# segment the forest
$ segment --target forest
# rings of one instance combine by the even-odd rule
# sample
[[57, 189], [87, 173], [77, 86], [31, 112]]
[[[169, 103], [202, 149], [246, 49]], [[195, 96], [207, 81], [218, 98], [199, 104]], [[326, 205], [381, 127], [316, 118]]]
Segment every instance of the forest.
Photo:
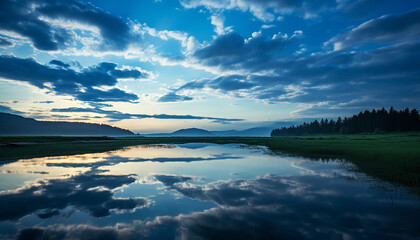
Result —
[[409, 108], [398, 111], [391, 107], [388, 112], [385, 108], [376, 110], [374, 109], [371, 111], [367, 110], [351, 117], [346, 117], [343, 119], [339, 116], [337, 120], [331, 119], [330, 120], [326, 119], [317, 120], [308, 123], [306, 122], [297, 126], [283, 127], [272, 130], [271, 135], [272, 137], [281, 136], [297, 136], [323, 134], [348, 134], [371, 133], [380, 134], [378, 133], [401, 132], [420, 131], [420, 117], [419, 112], [415, 109], [410, 110]]

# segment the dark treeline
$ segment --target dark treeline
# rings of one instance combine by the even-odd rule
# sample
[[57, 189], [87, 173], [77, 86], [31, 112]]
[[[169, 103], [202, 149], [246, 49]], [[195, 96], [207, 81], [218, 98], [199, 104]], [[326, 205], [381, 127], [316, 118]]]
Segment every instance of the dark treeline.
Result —
[[271, 132], [271, 136], [311, 135], [312, 134], [346, 134], [369, 133], [397, 132], [420, 131], [420, 119], [419, 112], [415, 109], [411, 110], [407, 108], [404, 110], [396, 111], [392, 106], [388, 112], [385, 108], [378, 110], [373, 109], [372, 111], [365, 110], [365, 111], [351, 117], [342, 119], [340, 116], [336, 121], [334, 120], [323, 119], [320, 121], [316, 120], [309, 123], [304, 122], [303, 124], [296, 126], [293, 125], [287, 128], [283, 127], [279, 129], [275, 129]]

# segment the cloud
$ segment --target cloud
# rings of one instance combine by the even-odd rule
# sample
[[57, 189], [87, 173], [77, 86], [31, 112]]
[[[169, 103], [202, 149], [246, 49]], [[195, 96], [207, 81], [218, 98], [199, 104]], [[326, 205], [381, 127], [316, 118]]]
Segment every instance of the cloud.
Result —
[[407, 41], [420, 38], [420, 9], [417, 9], [398, 16], [391, 15], [387, 15], [367, 21], [347, 32], [339, 35], [331, 39], [324, 44], [328, 45], [331, 44], [334, 46], [334, 50], [341, 50], [357, 46], [363, 46], [363, 44], [375, 43], [378, 44], [388, 44]]
[[336, 6], [336, 1], [331, 0], [323, 1], [297, 0], [293, 1], [287, 0], [240, 0], [236, 1], [216, 0], [180, 0], [181, 4], [186, 8], [190, 8], [205, 7], [211, 10], [232, 10], [230, 9], [239, 10], [245, 12], [249, 11], [252, 14], [259, 19], [266, 22], [275, 20], [277, 16], [291, 12], [295, 12], [304, 17], [311, 17], [315, 16], [321, 12]]
[[209, 88], [214, 89], [218, 89], [224, 91], [234, 91], [253, 88], [255, 85], [250, 81], [240, 75], [231, 75], [229, 76], [223, 76], [212, 79], [206, 79], [199, 81], [201, 82], [193, 83], [191, 82], [181, 86], [176, 90], [191, 90], [208, 87]]
[[267, 40], [262, 36], [260, 32], [255, 32], [251, 38], [245, 39], [235, 31], [219, 36], [207, 46], [196, 51], [193, 55], [194, 59], [200, 64], [213, 67], [217, 67], [223, 70], [247, 70], [256, 69], [267, 63], [271, 59], [270, 55], [280, 50], [284, 47], [292, 42], [295, 37], [289, 37], [287, 35], [278, 34], [274, 35], [272, 39]]
[[19, 115], [23, 114], [23, 112], [18, 111], [11, 108], [7, 106], [0, 105], [0, 112], [5, 113], [7, 113]]
[[176, 102], [185, 101], [189, 101], [193, 99], [192, 97], [179, 95], [173, 92], [171, 92], [161, 96], [158, 100], [158, 102]]
[[117, 121], [125, 119], [136, 119], [134, 118], [140, 119], [144, 118], [167, 119], [186, 119], [205, 120], [209, 120], [217, 122], [230, 122], [243, 121], [243, 119], [218, 118], [214, 117], [195, 116], [191, 115], [179, 115], [157, 114], [152, 115], [150, 114], [137, 114], [123, 113], [118, 111], [108, 110], [104, 110], [97, 107], [95, 108], [80, 108], [73, 107], [69, 108], [55, 108], [50, 111], [53, 112], [76, 112], [95, 113], [104, 114], [108, 118], [113, 119], [111, 120]]
[[113, 198], [113, 189], [120, 187], [124, 185], [133, 183], [136, 179], [130, 175], [101, 175], [94, 171], [90, 171], [82, 175], [77, 175], [64, 179], [53, 179], [41, 180], [31, 185], [15, 190], [0, 193], [0, 220], [17, 220], [25, 216], [36, 212], [40, 218], [46, 218], [55, 216], [61, 213], [61, 211], [70, 206], [78, 210], [84, 211], [95, 217], [102, 217], [110, 215], [110, 210], [121, 212], [147, 206], [149, 201], [143, 198], [129, 198], [125, 199], [119, 198]]
[[[300, 31], [295, 31], [291, 37], [285, 34], [278, 34], [269, 40], [264, 39], [257, 31], [252, 37], [246, 40], [238, 34], [233, 32], [219, 36], [213, 41], [193, 54], [194, 59], [198, 65], [220, 69], [220, 77], [199, 79], [188, 82], [183, 85], [170, 88], [170, 93], [183, 96], [190, 96], [194, 94], [212, 91], [219, 94], [224, 94], [239, 98], [247, 98], [270, 103], [296, 103], [302, 111], [295, 112], [301, 114], [313, 112], [308, 110], [312, 107], [316, 108], [322, 103], [322, 108], [332, 114], [349, 113], [367, 108], [378, 108], [390, 106], [415, 107], [420, 100], [419, 69], [415, 63], [420, 59], [420, 41], [416, 37], [418, 31], [411, 29], [416, 25], [415, 20], [395, 32], [403, 34], [401, 38], [385, 28], [385, 22], [390, 29], [414, 18], [416, 11], [393, 17], [388, 16], [367, 22], [345, 34], [351, 36], [359, 36], [358, 29], [371, 29], [373, 32], [368, 34], [366, 30], [357, 41], [352, 37], [355, 42], [372, 42], [379, 40], [389, 44], [354, 52], [336, 51], [306, 55], [302, 54], [284, 54], [282, 50], [283, 46], [299, 39], [304, 34]], [[359, 98], [365, 101], [357, 105], [348, 105]], [[382, 30], [372, 30], [373, 26], [380, 26]], [[373, 40], [367, 36], [372, 36]]]
[[[344, 179], [336, 179], [333, 185], [329, 177], [314, 175], [287, 177], [269, 174], [264, 176], [246, 180], [242, 179], [213, 182], [202, 186], [191, 184], [167, 184], [170, 190], [174, 190], [186, 197], [203, 201], [210, 201], [216, 203], [219, 207], [204, 211], [176, 217], [179, 225], [178, 230], [182, 236], [195, 237], [206, 239], [232, 238], [279, 239], [285, 238], [308, 239], [331, 238], [331, 234], [338, 238], [345, 236], [352, 236], [356, 238], [371, 238], [375, 236], [400, 236], [400, 229], [390, 229], [379, 234], [372, 226], [380, 228], [388, 224], [385, 219], [394, 218], [387, 212], [379, 209], [389, 207], [387, 203], [378, 204], [376, 195], [367, 193], [354, 183], [349, 187], [342, 187], [350, 184]], [[415, 225], [408, 220], [410, 235], [415, 236], [417, 231]], [[188, 178], [172, 176], [175, 182], [180, 181], [188, 181]], [[171, 222], [171, 218], [163, 217], [159, 222]], [[354, 209], [352, 202], [358, 202], [359, 210]], [[411, 207], [407, 205], [402, 211], [409, 213]], [[375, 217], [366, 220], [366, 215]], [[359, 196], [364, 196], [362, 204]], [[336, 209], [340, 209], [340, 214], [337, 214]], [[410, 216], [415, 220], [415, 213]], [[334, 228], [334, 235], [330, 230]], [[353, 196], [349, 200], [348, 195]]]
[[51, 65], [53, 65], [65, 68], [69, 68], [70, 66], [70, 64], [65, 64], [64, 62], [57, 60], [52, 60], [48, 63]]
[[267, 25], [268, 24], [264, 24], [260, 27], [263, 29], [267, 29], [275, 27], [277, 25], [271, 25], [273, 24]]
[[13, 43], [7, 39], [3, 38], [0, 37], [0, 47], [8, 47], [13, 46]]
[[355, 18], [361, 18], [366, 16], [372, 13], [387, 0], [355, 0], [357, 1], [351, 0], [340, 0], [342, 1], [338, 1], [338, 4], [337, 9], [343, 12], [349, 16]]
[[205, 89], [210, 89], [218, 91], [224, 93], [233, 93], [233, 95], [237, 97], [241, 97], [241, 90], [249, 90], [256, 86], [254, 83], [245, 77], [240, 75], [232, 75], [228, 76], [223, 76], [212, 79], [203, 79], [189, 82], [171, 90], [173, 91], [165, 95], [158, 101], [168, 102], [183, 101], [188, 101], [194, 99], [188, 96], [178, 95], [177, 92], [189, 91], [193, 90], [199, 91]]
[[[103, 62], [95, 66], [88, 67], [83, 69], [79, 72], [69, 68], [69, 65], [57, 60], [50, 61], [50, 66], [40, 64], [34, 60], [29, 58], [25, 59], [19, 58], [12, 56], [2, 55], [0, 58], [0, 77], [7, 79], [19, 81], [28, 83], [41, 89], [47, 90], [59, 95], [70, 95], [81, 101], [94, 102], [121, 101], [124, 102], [129, 102], [137, 100], [138, 96], [132, 93], [129, 93], [114, 87], [117, 83], [118, 78], [134, 77], [141, 78], [141, 72], [137, 70], [122, 70], [116, 69], [117, 65], [112, 63]], [[99, 89], [99, 87], [107, 87], [107, 90]]]
[[[35, 227], [19, 230], [18, 239], [32, 239], [36, 236], [41, 239], [50, 239], [54, 236], [60, 236], [54, 239], [105, 239], [144, 239], [161, 239], [165, 238], [184, 239], [339, 239], [347, 238], [362, 239], [416, 238], [419, 234], [416, 223], [418, 206], [415, 198], [404, 199], [405, 203], [399, 205], [399, 211], [389, 211], [390, 203], [371, 189], [366, 187], [366, 183], [356, 182], [349, 183], [348, 179], [335, 177], [333, 182], [331, 177], [315, 175], [292, 176], [269, 175], [248, 179], [217, 181], [202, 185], [182, 184], [191, 177], [171, 175], [158, 176], [166, 185], [168, 189], [191, 199], [214, 202], [218, 206], [207, 210], [174, 216], [157, 216], [154, 220], [144, 221], [135, 221], [129, 224], [119, 223], [114, 226], [97, 227], [85, 224], [75, 225], [54, 225], [47, 227]], [[398, 226], [393, 223], [399, 221]]]
[[70, 42], [74, 40], [74, 33], [57, 24], [51, 24], [50, 20], [74, 22], [84, 25], [92, 26], [98, 29], [101, 37], [101, 42], [97, 49], [101, 51], [116, 50], [126, 50], [132, 38], [129, 26], [119, 18], [107, 13], [96, 7], [88, 3], [81, 3], [77, 1], [55, 1], [49, 0], [45, 1], [29, 0], [18, 1], [6, 0], [2, 2], [2, 8], [0, 11], [0, 15], [3, 19], [0, 24], [0, 29], [18, 34], [29, 39], [37, 49], [47, 51], [53, 51], [67, 48]]
[[211, 16], [211, 24], [214, 25], [215, 29], [215, 32], [218, 34], [216, 35], [221, 35], [231, 31], [232, 26], [226, 27], [224, 25], [224, 17], [223, 17], [220, 15], [215, 15]]
[[154, 178], [160, 182], [165, 186], [172, 187], [174, 184], [188, 181], [193, 179], [191, 177], [172, 175], [154, 175]]

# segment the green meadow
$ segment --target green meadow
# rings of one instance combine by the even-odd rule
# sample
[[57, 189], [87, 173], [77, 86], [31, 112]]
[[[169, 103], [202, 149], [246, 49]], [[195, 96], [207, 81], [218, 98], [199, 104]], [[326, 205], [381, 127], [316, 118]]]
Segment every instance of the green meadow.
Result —
[[102, 152], [117, 150], [129, 146], [145, 144], [177, 144], [199, 142], [222, 144], [241, 144], [265, 146], [277, 154], [286, 154], [306, 157], [315, 160], [343, 159], [352, 163], [357, 167], [351, 171], [358, 171], [372, 177], [398, 185], [410, 187], [417, 192], [420, 190], [420, 133], [400, 133], [377, 135], [368, 134], [352, 135], [328, 135], [293, 137], [175, 137], [122, 137], [118, 138], [106, 137], [0, 137], [0, 160], [14, 160], [38, 157], [67, 155]]

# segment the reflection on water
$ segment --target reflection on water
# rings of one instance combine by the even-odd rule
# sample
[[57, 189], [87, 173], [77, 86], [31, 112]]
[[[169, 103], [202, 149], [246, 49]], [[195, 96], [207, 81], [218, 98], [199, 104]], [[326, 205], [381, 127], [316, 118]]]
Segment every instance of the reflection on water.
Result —
[[268, 150], [263, 148], [249, 148], [238, 145], [195, 144], [136, 146], [113, 152], [71, 156], [42, 158], [3, 163], [0, 167], [0, 239], [221, 239], [416, 239], [420, 234], [418, 217], [420, 213], [420, 197], [401, 192], [386, 192], [373, 189], [374, 184], [368, 181], [354, 181], [355, 175], [345, 170], [349, 165], [340, 161], [321, 162], [311, 161], [301, 158], [266, 154]]

